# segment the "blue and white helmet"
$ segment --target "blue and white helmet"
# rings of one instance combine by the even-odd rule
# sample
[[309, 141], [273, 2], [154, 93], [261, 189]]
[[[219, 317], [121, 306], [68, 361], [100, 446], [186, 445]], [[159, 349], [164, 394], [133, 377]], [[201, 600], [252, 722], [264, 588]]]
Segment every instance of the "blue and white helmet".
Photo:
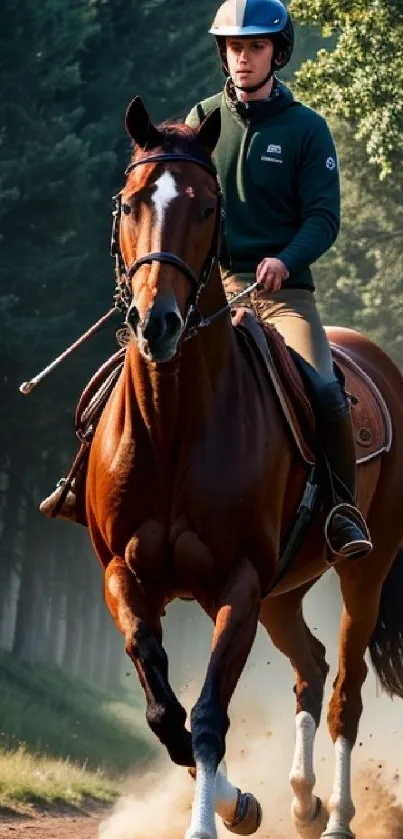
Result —
[[290, 15], [281, 0], [227, 0], [219, 7], [209, 32], [215, 36], [222, 56], [222, 39], [229, 37], [243, 37], [266, 36], [270, 37], [274, 45], [274, 61], [275, 69], [280, 69], [288, 63], [292, 55], [294, 44], [294, 29]]

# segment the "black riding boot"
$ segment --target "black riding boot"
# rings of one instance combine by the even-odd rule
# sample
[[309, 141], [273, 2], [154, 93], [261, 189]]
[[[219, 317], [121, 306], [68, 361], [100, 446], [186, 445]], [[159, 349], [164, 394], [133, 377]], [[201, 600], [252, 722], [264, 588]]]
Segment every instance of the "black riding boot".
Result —
[[353, 558], [362, 557], [370, 553], [373, 548], [367, 526], [361, 513], [356, 506], [356, 458], [350, 409], [347, 398], [339, 381], [321, 384], [320, 391], [316, 393], [316, 416], [318, 424], [318, 436], [326, 459], [332, 475], [332, 485], [333, 506], [327, 517], [325, 525], [325, 538], [332, 553], [341, 558]]

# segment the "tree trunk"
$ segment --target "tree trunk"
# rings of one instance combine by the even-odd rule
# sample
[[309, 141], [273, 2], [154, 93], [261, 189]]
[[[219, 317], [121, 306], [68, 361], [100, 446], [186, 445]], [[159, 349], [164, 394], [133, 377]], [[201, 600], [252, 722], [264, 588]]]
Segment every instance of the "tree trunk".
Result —
[[65, 615], [65, 641], [62, 662], [63, 669], [73, 677], [77, 675], [78, 671], [78, 667], [81, 631], [81, 604], [84, 597], [84, 590], [81, 577], [80, 560], [80, 548], [77, 539], [75, 538], [70, 540], [66, 557], [66, 572], [65, 595], [66, 610]]
[[103, 572], [99, 564], [88, 550], [83, 558], [84, 567], [85, 596], [82, 600], [82, 607], [81, 622], [82, 626], [81, 643], [79, 654], [79, 675], [83, 680], [91, 681], [93, 666], [93, 661], [98, 642], [99, 613], [107, 609], [104, 601]]
[[48, 596], [46, 637], [42, 653], [44, 661], [61, 666], [64, 648], [65, 630], [65, 594], [67, 567], [66, 561], [61, 550], [59, 523], [48, 522], [48, 525], [52, 533], [49, 554]]
[[21, 498], [20, 481], [12, 467], [12, 461], [9, 461], [6, 471], [3, 473], [5, 485], [4, 492], [4, 501], [1, 513], [2, 525], [0, 532], [0, 647], [10, 649], [12, 645], [14, 631], [13, 586], [13, 579], [15, 564], [15, 546], [21, 511]]
[[101, 600], [97, 606], [96, 639], [93, 649], [92, 667], [90, 673], [92, 682], [101, 686], [105, 686], [106, 680], [106, 660], [109, 641], [108, 637], [109, 633], [113, 628], [112, 619], [104, 601]]
[[38, 523], [38, 515], [31, 500], [25, 506], [25, 542], [23, 546], [14, 636], [13, 647], [13, 653], [19, 658], [33, 664], [40, 656], [40, 645], [44, 635], [44, 625], [46, 614], [46, 605], [44, 601], [44, 593], [40, 575], [43, 571], [43, 554], [46, 549], [43, 536], [43, 530]]
[[124, 645], [124, 639], [122, 635], [111, 621], [109, 621], [109, 627], [107, 631], [107, 644], [105, 670], [105, 680], [104, 685], [108, 690], [115, 691], [121, 687], [124, 662], [126, 655]]

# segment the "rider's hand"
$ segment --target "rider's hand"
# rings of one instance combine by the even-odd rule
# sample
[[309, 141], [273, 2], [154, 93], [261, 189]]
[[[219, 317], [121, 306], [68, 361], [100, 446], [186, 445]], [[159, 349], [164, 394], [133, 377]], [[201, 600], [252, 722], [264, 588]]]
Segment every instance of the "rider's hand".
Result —
[[239, 325], [242, 321], [245, 315], [249, 311], [247, 307], [242, 306], [238, 306], [231, 310], [231, 318], [232, 326], [235, 327]]
[[282, 282], [289, 277], [289, 271], [283, 262], [277, 258], [267, 257], [262, 260], [257, 266], [256, 275], [257, 282], [268, 292], [275, 292], [281, 290]]

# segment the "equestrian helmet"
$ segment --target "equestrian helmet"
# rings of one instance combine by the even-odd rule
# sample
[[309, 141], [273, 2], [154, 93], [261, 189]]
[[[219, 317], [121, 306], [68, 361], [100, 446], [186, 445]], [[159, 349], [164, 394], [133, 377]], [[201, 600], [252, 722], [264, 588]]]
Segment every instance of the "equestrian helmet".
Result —
[[290, 61], [294, 46], [294, 29], [291, 17], [281, 0], [226, 0], [218, 9], [209, 32], [216, 37], [217, 44], [226, 70], [225, 45], [225, 38], [266, 36], [271, 38], [274, 46], [274, 63], [276, 71], [282, 68]]

